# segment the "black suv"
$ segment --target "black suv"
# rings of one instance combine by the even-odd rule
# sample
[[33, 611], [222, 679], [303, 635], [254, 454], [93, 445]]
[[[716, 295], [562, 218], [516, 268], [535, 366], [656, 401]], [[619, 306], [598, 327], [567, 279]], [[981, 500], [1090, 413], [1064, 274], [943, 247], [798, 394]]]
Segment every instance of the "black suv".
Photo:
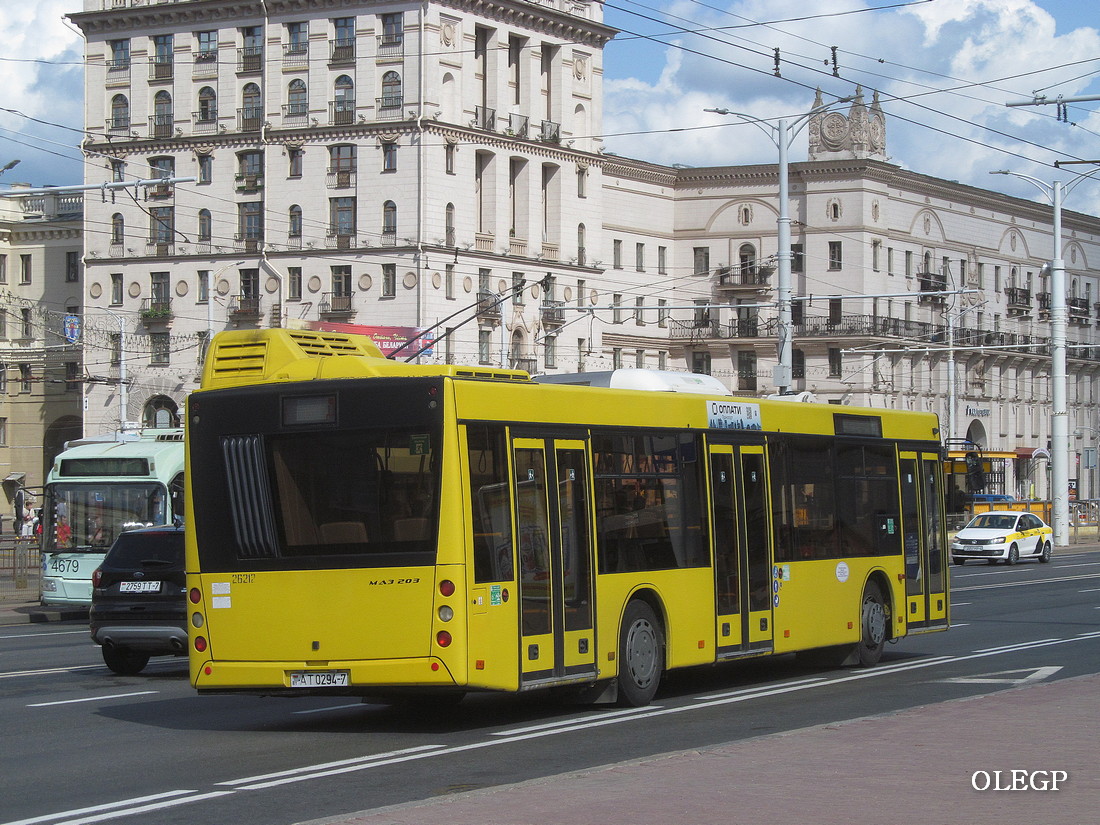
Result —
[[152, 655], [187, 655], [186, 596], [183, 527], [161, 526], [121, 532], [92, 578], [92, 599], [89, 617], [92, 640], [102, 646], [102, 655], [107, 666], [117, 674], [130, 675], [140, 673]]

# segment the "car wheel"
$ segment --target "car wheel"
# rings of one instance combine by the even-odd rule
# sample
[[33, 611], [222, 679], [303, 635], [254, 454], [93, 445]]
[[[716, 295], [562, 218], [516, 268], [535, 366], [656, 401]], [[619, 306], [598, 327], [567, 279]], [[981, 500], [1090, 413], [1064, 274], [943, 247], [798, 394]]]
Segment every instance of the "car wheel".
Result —
[[1052, 547], [1050, 541], [1044, 543], [1043, 548], [1039, 557], [1039, 561], [1042, 563], [1046, 563], [1050, 562], [1052, 554]]
[[1018, 562], [1019, 556], [1019, 550], [1017, 545], [1014, 543], [1010, 546], [1006, 560], [1006, 565], [1014, 565]]
[[966, 563], [966, 558], [952, 557], [952, 562], [956, 565], [962, 566]]
[[120, 675], [135, 675], [141, 672], [147, 664], [150, 658], [148, 654], [143, 653], [113, 646], [104, 646], [101, 651], [105, 664], [114, 672]]

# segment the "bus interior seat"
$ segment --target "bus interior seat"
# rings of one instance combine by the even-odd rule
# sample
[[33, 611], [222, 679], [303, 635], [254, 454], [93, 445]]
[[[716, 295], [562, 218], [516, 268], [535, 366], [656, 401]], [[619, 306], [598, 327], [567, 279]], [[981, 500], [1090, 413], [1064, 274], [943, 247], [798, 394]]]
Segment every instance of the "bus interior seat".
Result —
[[393, 524], [394, 540], [399, 541], [407, 541], [422, 540], [428, 538], [428, 519], [424, 518], [403, 518], [395, 520]]
[[321, 538], [325, 544], [367, 543], [368, 539], [366, 527], [362, 522], [354, 521], [325, 522], [319, 526]]

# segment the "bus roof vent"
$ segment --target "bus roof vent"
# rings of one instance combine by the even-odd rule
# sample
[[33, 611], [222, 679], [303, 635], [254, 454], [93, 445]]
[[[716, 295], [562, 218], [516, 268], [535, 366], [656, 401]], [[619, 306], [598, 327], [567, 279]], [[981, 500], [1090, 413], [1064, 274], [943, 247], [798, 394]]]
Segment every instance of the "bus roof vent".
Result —
[[210, 343], [203, 374], [203, 387], [235, 385], [260, 381], [286, 371], [293, 364], [318, 359], [326, 360], [333, 356], [355, 356], [384, 361], [382, 354], [376, 345], [366, 336], [335, 332], [305, 330], [268, 329], [264, 330], [232, 330], [218, 333]]

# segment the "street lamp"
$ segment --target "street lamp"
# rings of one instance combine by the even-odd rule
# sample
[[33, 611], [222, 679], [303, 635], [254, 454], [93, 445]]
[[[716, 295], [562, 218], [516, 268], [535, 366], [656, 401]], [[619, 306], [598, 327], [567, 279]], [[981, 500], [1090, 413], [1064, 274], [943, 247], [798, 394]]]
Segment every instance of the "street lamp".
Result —
[[1062, 200], [1081, 182], [1100, 171], [1099, 168], [1077, 178], [1064, 188], [1062, 182], [1057, 180], [1050, 183], [1026, 174], [1005, 170], [990, 171], [990, 174], [1009, 175], [1026, 180], [1036, 186], [1051, 203], [1053, 208], [1053, 256], [1050, 262], [1051, 280], [1051, 344], [1052, 362], [1051, 371], [1052, 393], [1051, 458], [1051, 483], [1052, 511], [1051, 516], [1055, 546], [1064, 546], [1069, 544], [1069, 430], [1068, 426], [1066, 341], [1067, 315], [1065, 267], [1062, 255]]
[[723, 108], [704, 109], [704, 111], [734, 116], [761, 129], [778, 148], [779, 200], [779, 215], [777, 219], [777, 264], [778, 278], [777, 287], [778, 323], [777, 364], [772, 379], [779, 393], [784, 394], [789, 390], [792, 379], [791, 290], [791, 253], [788, 168], [788, 151], [794, 139], [814, 115], [818, 114], [835, 104], [855, 101], [855, 96], [849, 96], [826, 103], [816, 103], [810, 111], [789, 121], [786, 117], [777, 119], [773, 124], [768, 120]]

